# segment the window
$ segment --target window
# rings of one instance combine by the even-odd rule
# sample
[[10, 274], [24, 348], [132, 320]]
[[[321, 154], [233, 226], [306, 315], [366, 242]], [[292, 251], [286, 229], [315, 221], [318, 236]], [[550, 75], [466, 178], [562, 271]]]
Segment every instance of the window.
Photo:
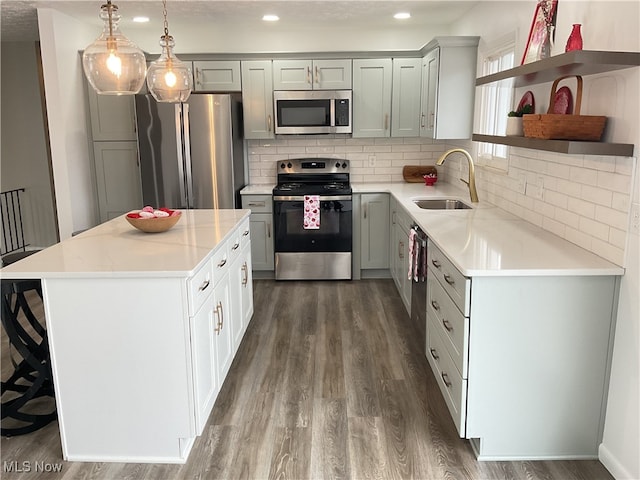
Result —
[[[479, 95], [480, 99], [478, 125], [479, 133], [490, 135], [504, 135], [506, 130], [507, 115], [511, 108], [514, 93], [513, 84], [513, 79], [507, 79], [480, 87]], [[499, 72], [514, 67], [515, 45], [512, 40], [508, 45], [503, 44], [486, 55], [483, 64], [483, 76]], [[489, 143], [479, 143], [478, 148], [478, 164], [487, 166], [501, 170], [507, 171], [508, 167], [508, 146]]]

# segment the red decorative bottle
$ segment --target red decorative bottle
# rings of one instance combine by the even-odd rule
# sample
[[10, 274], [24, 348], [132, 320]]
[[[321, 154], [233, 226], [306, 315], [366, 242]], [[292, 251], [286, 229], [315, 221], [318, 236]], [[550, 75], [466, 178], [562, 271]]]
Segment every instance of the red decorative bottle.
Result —
[[583, 42], [581, 34], [581, 24], [573, 24], [572, 32], [569, 37], [566, 45], [565, 52], [576, 50], [582, 50], [583, 46]]

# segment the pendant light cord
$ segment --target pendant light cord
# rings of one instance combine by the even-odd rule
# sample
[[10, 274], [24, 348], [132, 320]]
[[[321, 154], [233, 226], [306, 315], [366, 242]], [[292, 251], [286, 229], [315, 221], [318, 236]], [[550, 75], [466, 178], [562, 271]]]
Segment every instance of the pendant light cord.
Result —
[[168, 24], [167, 15], [166, 0], [163, 0], [163, 8], [164, 28], [164, 33], [165, 37], [169, 38]]

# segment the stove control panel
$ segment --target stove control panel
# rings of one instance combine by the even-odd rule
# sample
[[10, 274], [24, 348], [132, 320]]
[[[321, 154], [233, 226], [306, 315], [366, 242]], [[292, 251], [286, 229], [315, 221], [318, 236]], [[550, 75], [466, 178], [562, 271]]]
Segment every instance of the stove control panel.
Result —
[[291, 174], [300, 173], [349, 173], [349, 160], [343, 159], [319, 158], [304, 158], [300, 159], [292, 159], [280, 162], [277, 166], [278, 174], [287, 173]]

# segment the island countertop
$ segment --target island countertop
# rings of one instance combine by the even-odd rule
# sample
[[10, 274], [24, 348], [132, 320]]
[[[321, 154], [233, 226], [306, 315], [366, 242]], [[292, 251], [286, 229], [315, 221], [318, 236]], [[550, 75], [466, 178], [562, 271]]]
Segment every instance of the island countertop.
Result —
[[112, 277], [132, 278], [144, 276], [167, 277], [184, 277], [192, 274], [232, 232], [238, 223], [249, 217], [250, 210], [200, 210], [182, 210], [182, 217], [172, 229], [161, 233], [143, 233], [129, 224], [123, 215], [45, 249], [0, 270], [2, 277], [7, 279], [44, 278], [81, 278]]

